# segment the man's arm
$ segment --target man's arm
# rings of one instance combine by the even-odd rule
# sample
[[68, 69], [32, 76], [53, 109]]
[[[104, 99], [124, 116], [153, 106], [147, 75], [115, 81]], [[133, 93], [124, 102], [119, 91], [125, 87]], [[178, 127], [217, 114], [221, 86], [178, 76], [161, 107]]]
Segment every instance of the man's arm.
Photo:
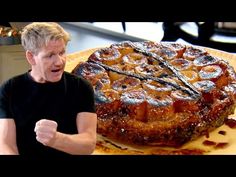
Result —
[[45, 145], [65, 152], [70, 154], [77, 155], [82, 154], [86, 155], [87, 154], [91, 154], [94, 150], [96, 145], [96, 141], [97, 119], [97, 114], [95, 113], [83, 112], [77, 114], [76, 122], [78, 131], [78, 134], [75, 134], [71, 135], [62, 133], [57, 131], [57, 123], [53, 121], [47, 120], [41, 120], [36, 123], [35, 131], [37, 136], [36, 139], [40, 142]]
[[13, 119], [5, 119], [1, 118], [0, 121], [0, 154], [3, 155], [18, 155], [18, 149], [16, 143], [16, 130], [15, 123]]

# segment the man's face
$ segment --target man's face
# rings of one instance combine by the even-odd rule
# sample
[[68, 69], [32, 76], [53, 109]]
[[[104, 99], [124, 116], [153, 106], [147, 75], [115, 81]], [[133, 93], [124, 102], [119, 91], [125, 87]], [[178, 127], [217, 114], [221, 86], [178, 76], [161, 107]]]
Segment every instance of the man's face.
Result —
[[32, 66], [32, 71], [37, 74], [37, 77], [41, 83], [48, 82], [56, 82], [60, 80], [62, 76], [65, 66], [66, 60], [66, 56], [65, 52], [66, 48], [64, 41], [62, 39], [58, 40], [49, 41], [47, 46], [46, 46], [39, 50], [38, 54], [34, 56], [35, 61], [35, 65]]

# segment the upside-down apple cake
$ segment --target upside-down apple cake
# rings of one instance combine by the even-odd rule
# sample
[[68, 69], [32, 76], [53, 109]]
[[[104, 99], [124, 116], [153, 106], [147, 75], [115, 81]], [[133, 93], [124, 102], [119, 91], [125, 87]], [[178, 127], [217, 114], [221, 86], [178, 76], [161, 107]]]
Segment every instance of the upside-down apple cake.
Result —
[[109, 138], [132, 144], [147, 145], [160, 145], [177, 147], [182, 145], [187, 142], [207, 133], [222, 125], [228, 116], [233, 113], [236, 105], [236, 74], [232, 66], [226, 61], [218, 57], [213, 56], [203, 49], [199, 47], [168, 42], [161, 42], [159, 43], [150, 41], [136, 42], [124, 41], [124, 42], [113, 44], [109, 47], [101, 48], [92, 53], [86, 62], [81, 62], [73, 69], [72, 73], [83, 77], [90, 81], [93, 86], [95, 92], [96, 110], [98, 117], [98, 133]]

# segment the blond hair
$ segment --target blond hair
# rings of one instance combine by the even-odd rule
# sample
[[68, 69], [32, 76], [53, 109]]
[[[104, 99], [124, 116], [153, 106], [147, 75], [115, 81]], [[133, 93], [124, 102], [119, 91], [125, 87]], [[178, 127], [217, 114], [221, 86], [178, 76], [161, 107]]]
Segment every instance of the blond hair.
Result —
[[70, 39], [70, 37], [69, 33], [64, 30], [59, 24], [52, 22], [34, 22], [24, 27], [21, 36], [21, 41], [23, 46], [25, 50], [28, 50], [36, 54], [37, 54], [40, 49], [48, 44], [48, 42], [52, 40], [56, 40], [63, 39], [66, 45]]

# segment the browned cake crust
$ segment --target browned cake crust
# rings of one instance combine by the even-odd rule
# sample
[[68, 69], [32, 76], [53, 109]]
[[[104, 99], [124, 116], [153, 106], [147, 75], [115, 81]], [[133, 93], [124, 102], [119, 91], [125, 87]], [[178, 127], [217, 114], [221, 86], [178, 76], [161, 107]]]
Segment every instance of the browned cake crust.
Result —
[[98, 117], [98, 132], [104, 136], [124, 142], [145, 145], [162, 145], [175, 147], [180, 146], [189, 141], [209, 132], [223, 124], [228, 115], [233, 114], [236, 104], [236, 74], [232, 67], [224, 60], [211, 55], [203, 49], [192, 46], [186, 46], [182, 44], [165, 42], [161, 43], [155, 43], [150, 41], [136, 42], [125, 41], [106, 48], [99, 49], [90, 55], [87, 62], [80, 62], [71, 73], [82, 76], [91, 82], [94, 88], [96, 101], [96, 106]]

